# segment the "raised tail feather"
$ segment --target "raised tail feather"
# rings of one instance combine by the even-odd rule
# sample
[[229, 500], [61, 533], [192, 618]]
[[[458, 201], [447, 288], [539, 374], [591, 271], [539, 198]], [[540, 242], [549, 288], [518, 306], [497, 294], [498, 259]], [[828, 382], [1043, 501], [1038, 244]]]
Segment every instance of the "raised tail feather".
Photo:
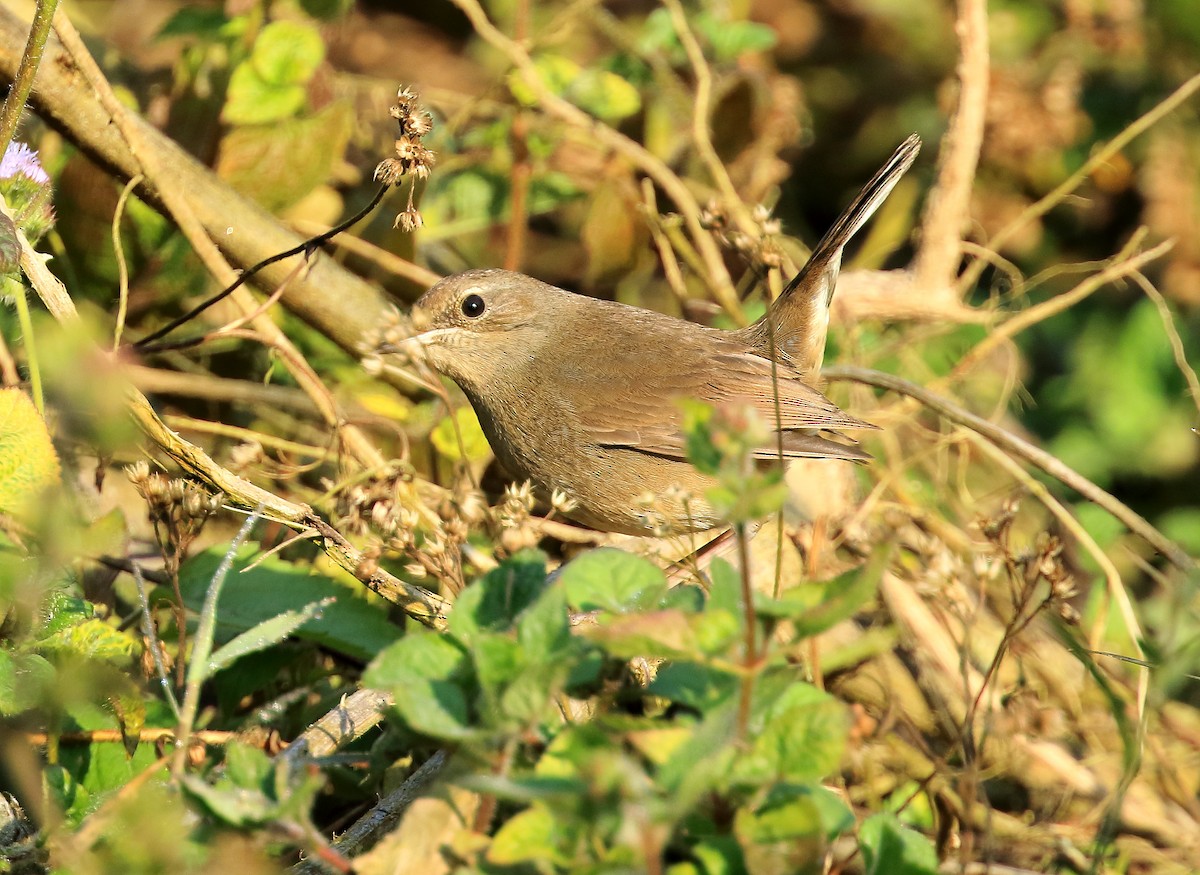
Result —
[[828, 309], [836, 284], [844, 246], [862, 227], [887, 197], [903, 175], [912, 165], [920, 149], [921, 139], [914, 133], [902, 143], [841, 214], [817, 244], [806, 264], [788, 284], [763, 319], [744, 330], [746, 339], [765, 355], [770, 355], [767, 319], [771, 320], [775, 335], [776, 357], [809, 377], [815, 376], [822, 363], [828, 322]]

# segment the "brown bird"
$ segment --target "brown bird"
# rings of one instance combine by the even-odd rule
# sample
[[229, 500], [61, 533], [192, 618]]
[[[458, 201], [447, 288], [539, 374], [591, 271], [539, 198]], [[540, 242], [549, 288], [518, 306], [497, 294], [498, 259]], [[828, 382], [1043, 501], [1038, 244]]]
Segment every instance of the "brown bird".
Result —
[[[645, 535], [705, 530], [721, 522], [703, 496], [714, 481], [687, 463], [679, 399], [692, 398], [714, 405], [746, 404], [773, 426], [778, 396], [784, 458], [870, 459], [858, 448], [824, 437], [819, 432], [875, 427], [844, 413], [808, 383], [820, 368], [832, 295], [844, 245], [880, 204], [916, 156], [920, 142], [914, 135], [902, 144], [817, 245], [809, 261], [760, 322], [735, 332], [718, 330], [645, 309], [574, 294], [515, 272], [476, 269], [444, 279], [428, 290], [412, 309], [415, 334], [403, 346], [459, 385], [469, 399], [499, 461], [517, 481], [529, 480], [543, 497], [558, 489], [576, 504], [569, 517], [599, 530]], [[766, 317], [774, 320], [778, 355], [777, 380], [773, 380]], [[766, 460], [779, 458], [775, 433], [754, 456]]]

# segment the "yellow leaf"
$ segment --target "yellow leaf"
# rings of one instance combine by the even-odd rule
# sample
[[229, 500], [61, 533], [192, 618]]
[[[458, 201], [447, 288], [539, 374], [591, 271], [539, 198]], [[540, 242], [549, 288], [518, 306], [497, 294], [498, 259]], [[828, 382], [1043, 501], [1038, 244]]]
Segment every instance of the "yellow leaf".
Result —
[[[462, 407], [455, 411], [453, 417], [445, 417], [435, 427], [430, 436], [431, 441], [439, 453], [449, 461], [483, 461], [490, 457], [491, 449], [472, 408]], [[459, 441], [461, 435], [461, 448]]]
[[2, 389], [0, 393], [0, 512], [19, 513], [47, 486], [57, 481], [60, 473], [59, 462], [46, 426], [31, 400], [18, 389]]

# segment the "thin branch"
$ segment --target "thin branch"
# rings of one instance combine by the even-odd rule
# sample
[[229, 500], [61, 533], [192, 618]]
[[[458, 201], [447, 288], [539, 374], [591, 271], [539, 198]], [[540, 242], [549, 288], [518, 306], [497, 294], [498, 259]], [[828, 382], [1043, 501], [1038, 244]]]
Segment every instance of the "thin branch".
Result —
[[[334, 844], [334, 850], [346, 857], [354, 857], [369, 850], [396, 825], [410, 805], [445, 767], [448, 757], [445, 751], [438, 750], [432, 755], [397, 788], [382, 799], [343, 833]], [[323, 870], [316, 861], [308, 860], [295, 865], [290, 871], [296, 875], [319, 875]]]
[[1199, 414], [1200, 412], [1200, 380], [1188, 361], [1183, 342], [1175, 325], [1174, 318], [1164, 297], [1153, 284], [1140, 272], [1135, 272], [1130, 276], [1155, 305], [1162, 321], [1177, 367], [1187, 383], [1190, 395]]
[[1107, 511], [1184, 572], [1197, 568], [1195, 560], [1132, 509], [1051, 454], [1033, 445], [999, 426], [971, 413], [957, 404], [905, 379], [874, 370], [850, 366], [838, 366], [824, 369], [821, 374], [828, 380], [858, 382], [906, 395], [947, 419], [980, 434], [1010, 454], [1036, 467]]
[[[1200, 73], [1188, 80], [1160, 103], [1128, 126], [1104, 146], [1096, 151], [1088, 161], [1051, 192], [1029, 207], [996, 234], [988, 243], [991, 248], [998, 251], [1027, 225], [1045, 214], [1062, 200], [1096, 170], [1108, 162], [1133, 140], [1184, 103], [1200, 88]], [[971, 288], [977, 281], [985, 266], [981, 262], [970, 266], [960, 279], [960, 287]]]
[[1139, 243], [1143, 235], [1135, 234], [1131, 241], [1112, 261], [1108, 267], [1081, 282], [1071, 290], [1013, 315], [989, 332], [987, 337], [970, 350], [955, 366], [950, 378], [962, 376], [1003, 343], [1030, 327], [1068, 309], [1106, 285], [1134, 275], [1145, 265], [1169, 251], [1174, 245], [1174, 240], [1167, 240], [1146, 251], [1127, 257], [1128, 253]]
[[742, 309], [720, 250], [712, 236], [700, 223], [701, 208], [695, 197], [680, 178], [660, 159], [644, 147], [610, 126], [591, 117], [585, 112], [552, 92], [542, 79], [531, 57], [525, 49], [506, 36], [493, 25], [478, 0], [453, 0], [456, 6], [463, 11], [478, 34], [507, 57], [536, 96], [539, 106], [549, 114], [586, 132], [633, 163], [656, 182], [674, 202], [688, 228], [692, 241], [703, 258], [705, 272], [701, 275], [716, 299], [734, 319], [743, 319]]
[[127, 183], [117, 201], [111, 225], [111, 232], [114, 254], [118, 269], [118, 309], [115, 321], [113, 351], [119, 350], [127, 316], [129, 284], [128, 269], [124, 251], [121, 241], [120, 228], [125, 206], [129, 197], [144, 178], [140, 173]]
[[684, 48], [696, 80], [696, 87], [692, 120], [692, 138], [698, 153], [714, 183], [724, 199], [726, 208], [742, 232], [756, 240], [761, 236], [761, 230], [751, 218], [743, 200], [736, 190], [724, 164], [717, 153], [709, 131], [713, 85], [712, 71], [690, 26], [680, 0], [662, 0], [669, 13], [674, 29]]
[[921, 245], [913, 264], [918, 287], [938, 293], [952, 291], [961, 256], [961, 235], [969, 216], [970, 195], [981, 150], [985, 123], [989, 77], [988, 21], [986, 0], [959, 0], [956, 28], [961, 47], [958, 69], [959, 91], [957, 106], [942, 143], [937, 182], [929, 195], [921, 229]]

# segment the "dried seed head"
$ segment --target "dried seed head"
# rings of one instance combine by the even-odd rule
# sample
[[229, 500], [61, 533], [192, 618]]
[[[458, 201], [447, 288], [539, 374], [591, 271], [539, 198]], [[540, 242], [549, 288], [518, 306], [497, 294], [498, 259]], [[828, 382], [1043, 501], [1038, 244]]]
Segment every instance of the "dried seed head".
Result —
[[578, 502], [564, 491], [556, 489], [552, 491], [550, 498], [550, 503], [553, 510], [564, 515], [568, 514], [578, 506]]
[[423, 220], [419, 212], [415, 209], [407, 209], [397, 214], [394, 224], [394, 228], [398, 228], [404, 232], [409, 233], [423, 226]]

